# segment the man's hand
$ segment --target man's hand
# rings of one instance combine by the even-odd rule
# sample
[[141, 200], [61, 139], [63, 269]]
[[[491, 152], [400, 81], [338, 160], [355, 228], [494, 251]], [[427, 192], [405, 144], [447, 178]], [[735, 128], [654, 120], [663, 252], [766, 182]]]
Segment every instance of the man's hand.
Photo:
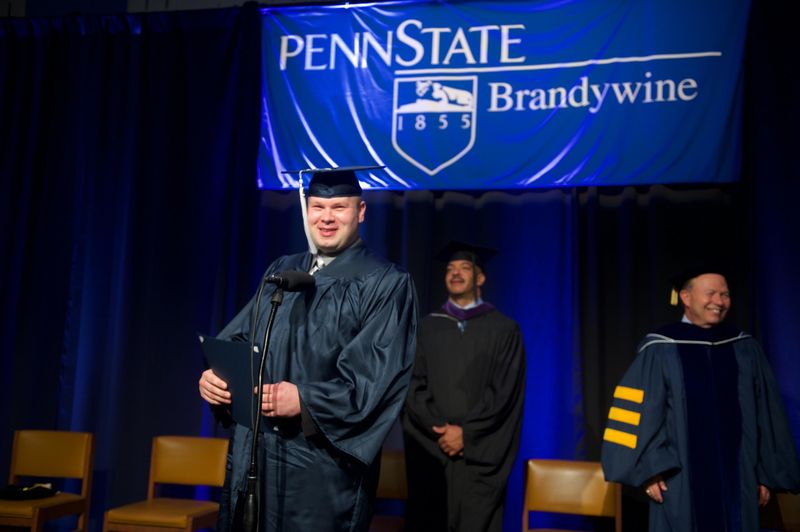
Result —
[[649, 498], [659, 503], [663, 503], [663, 496], [664, 492], [668, 491], [667, 485], [661, 476], [655, 476], [646, 486], [645, 491]]
[[759, 506], [762, 507], [766, 506], [769, 501], [771, 495], [769, 488], [763, 485], [759, 484], [758, 486], [759, 502]]
[[269, 417], [293, 417], [300, 414], [300, 401], [297, 386], [289, 382], [283, 381], [276, 383], [263, 385], [262, 392], [262, 415]]
[[199, 389], [200, 395], [204, 400], [213, 405], [231, 404], [231, 395], [227, 388], [227, 383], [215, 375], [211, 368], [202, 373], [199, 383]]
[[462, 456], [464, 447], [463, 440], [463, 431], [460, 426], [449, 424], [442, 426], [433, 426], [432, 430], [436, 433], [441, 435], [437, 441], [440, 448], [447, 456], [452, 457], [457, 455]]

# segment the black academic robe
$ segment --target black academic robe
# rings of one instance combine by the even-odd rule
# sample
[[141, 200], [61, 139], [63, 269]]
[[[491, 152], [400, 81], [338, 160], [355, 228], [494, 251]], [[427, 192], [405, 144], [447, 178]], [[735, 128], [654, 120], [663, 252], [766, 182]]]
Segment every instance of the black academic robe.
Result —
[[[288, 381], [298, 386], [303, 415], [295, 418], [262, 418], [259, 455], [262, 483], [262, 532], [311, 530], [316, 531], [356, 531], [368, 529], [377, 481], [380, 449], [403, 404], [412, 370], [416, 333], [416, 295], [411, 276], [357, 244], [341, 253], [333, 262], [315, 274], [316, 284], [309, 292], [286, 293], [276, 315], [266, 363], [265, 383]], [[223, 496], [219, 528], [226, 531], [249, 466], [252, 433], [245, 425], [234, 425], [226, 492]], [[253, 306], [252, 300], [218, 336], [223, 339], [249, 341]], [[291, 270], [308, 271], [311, 259], [309, 252], [280, 258], [267, 269], [267, 274]], [[258, 344], [263, 340], [273, 287], [263, 294], [256, 330]]]
[[650, 531], [701, 532], [721, 530], [751, 532], [759, 531], [758, 483], [774, 490], [800, 490], [800, 472], [796, 451], [776, 382], [759, 345], [752, 337], [724, 324], [707, 329], [686, 323], [675, 323], [646, 336], [633, 363], [615, 390], [602, 449], [602, 465], [607, 479], [633, 486], [642, 486], [656, 475], [662, 475], [668, 487], [663, 504], [650, 502]]
[[[446, 314], [432, 313], [421, 320], [414, 371], [403, 415], [409, 483], [409, 530], [442, 530], [445, 525], [451, 530], [485, 532], [501, 529], [506, 483], [519, 446], [525, 382], [525, 355], [521, 334], [517, 323], [495, 310], [461, 322]], [[437, 446], [438, 435], [431, 428], [446, 423], [458, 425], [463, 428], [464, 456], [449, 458]], [[434, 493], [437, 489], [446, 490], [446, 495]]]

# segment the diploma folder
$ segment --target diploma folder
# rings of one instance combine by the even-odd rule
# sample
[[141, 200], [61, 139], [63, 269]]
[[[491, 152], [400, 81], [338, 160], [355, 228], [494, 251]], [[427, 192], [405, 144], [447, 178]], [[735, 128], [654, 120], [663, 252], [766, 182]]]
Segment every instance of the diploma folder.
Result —
[[201, 345], [207, 365], [213, 370], [216, 375], [227, 383], [232, 402], [230, 406], [232, 417], [238, 424], [252, 428], [253, 422], [253, 410], [258, 397], [252, 392], [257, 384], [256, 380], [258, 371], [259, 357], [250, 356], [250, 343], [221, 340], [211, 336], [199, 335]]

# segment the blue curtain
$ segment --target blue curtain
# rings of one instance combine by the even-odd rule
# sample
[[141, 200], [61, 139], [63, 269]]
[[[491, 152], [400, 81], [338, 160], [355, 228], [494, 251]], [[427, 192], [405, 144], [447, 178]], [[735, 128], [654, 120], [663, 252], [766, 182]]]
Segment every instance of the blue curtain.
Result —
[[260, 101], [259, 15], [254, 4], [241, 9], [146, 15], [0, 20], [0, 236], [2, 293], [0, 391], [0, 462], [6, 467], [14, 428], [53, 428], [92, 431], [96, 434], [92, 528], [100, 527], [103, 509], [145, 496], [151, 437], [156, 434], [194, 434], [211, 431], [211, 419], [198, 402], [197, 379], [203, 367], [195, 332], [217, 329], [239, 304], [266, 261], [256, 219], [239, 217], [240, 212], [259, 213], [259, 197], [254, 192]]
[[[304, 239], [296, 194], [256, 191], [256, 163], [260, 110], [260, 54], [258, 11], [253, 4], [234, 9], [153, 15], [0, 20], [0, 283], [0, 479], [6, 473], [12, 431], [21, 428], [55, 428], [93, 431], [97, 437], [92, 529], [100, 529], [104, 508], [144, 497], [150, 441], [156, 433], [224, 435], [198, 397], [196, 383], [203, 366], [195, 332], [216, 333], [249, 298], [262, 271], [278, 255], [303, 249]], [[499, 255], [488, 264], [486, 298], [520, 323], [526, 344], [528, 369], [522, 447], [509, 484], [506, 530], [518, 530], [521, 513], [522, 462], [529, 457], [597, 458], [611, 390], [632, 359], [636, 343], [646, 331], [678, 316], [668, 304], [668, 276], [698, 255], [724, 257], [736, 271], [733, 320], [761, 337], [778, 375], [796, 434], [800, 434], [800, 368], [793, 348], [800, 342], [797, 310], [800, 233], [791, 213], [800, 188], [792, 151], [797, 144], [798, 88], [785, 33], [770, 28], [789, 16], [754, 5], [750, 34], [743, 182], [731, 186], [591, 188], [518, 191], [367, 193], [367, 222], [362, 234], [369, 245], [407, 268], [415, 277], [423, 313], [444, 301], [443, 266], [433, 260], [434, 251], [452, 237], [497, 247]], [[642, 530], [634, 496], [626, 529]]]
[[754, 6], [751, 25], [749, 64], [749, 95], [747, 109], [751, 125], [747, 130], [746, 151], [750, 156], [747, 169], [752, 178], [750, 191], [753, 205], [753, 230], [756, 242], [751, 255], [758, 282], [753, 288], [756, 307], [760, 312], [758, 318], [759, 332], [780, 384], [796, 443], [800, 437], [800, 388], [796, 384], [800, 375], [800, 358], [796, 350], [800, 342], [800, 307], [797, 302], [800, 292], [800, 223], [797, 210], [800, 197], [800, 160], [797, 155], [800, 136], [797, 129], [800, 122], [800, 73], [794, 68], [789, 67], [791, 50], [796, 49], [793, 26], [783, 10], [758, 4]]

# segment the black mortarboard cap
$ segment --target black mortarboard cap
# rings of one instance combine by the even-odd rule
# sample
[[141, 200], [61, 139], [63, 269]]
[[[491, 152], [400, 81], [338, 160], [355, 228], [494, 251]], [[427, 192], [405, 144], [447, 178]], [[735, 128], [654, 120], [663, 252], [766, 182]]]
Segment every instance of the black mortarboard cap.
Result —
[[303, 170], [299, 172], [284, 172], [287, 173], [302, 173], [303, 177], [310, 174], [310, 179], [306, 195], [327, 198], [355, 196], [361, 196], [362, 189], [356, 176], [356, 172], [366, 170], [385, 168], [382, 166], [347, 166], [347, 167], [312, 169]]
[[723, 276], [730, 284], [730, 273], [725, 266], [715, 262], [703, 262], [691, 266], [670, 277], [670, 283], [672, 288], [670, 301], [670, 305], [677, 306], [679, 302], [679, 293], [686, 285], [690, 280], [704, 274], [718, 274]]
[[444, 263], [448, 263], [455, 260], [467, 260], [472, 262], [484, 271], [486, 262], [492, 258], [496, 253], [495, 249], [490, 248], [455, 240], [449, 242], [436, 254], [436, 258]]

